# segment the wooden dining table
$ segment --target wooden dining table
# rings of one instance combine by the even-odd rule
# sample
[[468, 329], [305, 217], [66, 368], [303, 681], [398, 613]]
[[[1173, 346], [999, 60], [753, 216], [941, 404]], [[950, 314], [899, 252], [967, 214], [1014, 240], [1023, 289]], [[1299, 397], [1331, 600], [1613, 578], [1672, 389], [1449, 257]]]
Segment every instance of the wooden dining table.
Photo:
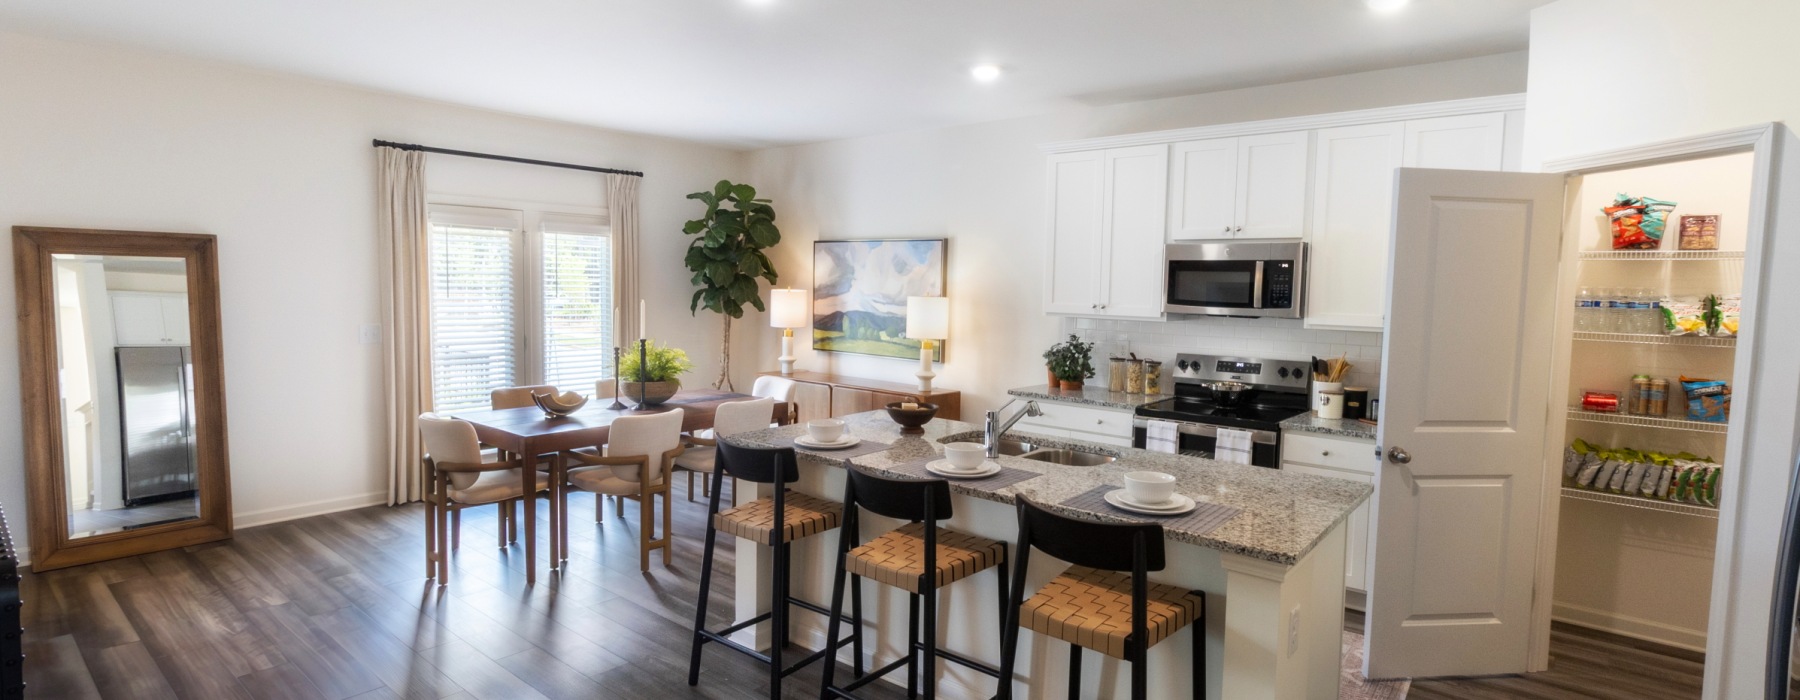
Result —
[[[591, 448], [608, 443], [611, 424], [620, 417], [655, 414], [682, 408], [684, 412], [682, 431], [687, 432], [712, 428], [718, 405], [757, 398], [749, 395], [709, 389], [684, 389], [662, 404], [639, 409], [628, 405], [624, 410], [611, 410], [597, 397], [575, 413], [562, 417], [547, 417], [542, 410], [532, 407], [455, 412], [452, 417], [472, 423], [479, 441], [500, 450], [502, 457], [517, 456], [526, 464], [535, 464], [539, 455], [558, 455], [552, 461], [550, 512], [552, 531], [550, 540], [551, 566], [555, 570], [567, 556], [563, 539], [558, 531], [564, 522], [559, 494], [565, 476], [562, 452], [584, 447]], [[536, 498], [523, 498], [527, 585], [535, 584], [536, 562]], [[520, 469], [523, 493], [534, 493], [535, 469]], [[784, 423], [791, 404], [777, 403], [774, 420]]]

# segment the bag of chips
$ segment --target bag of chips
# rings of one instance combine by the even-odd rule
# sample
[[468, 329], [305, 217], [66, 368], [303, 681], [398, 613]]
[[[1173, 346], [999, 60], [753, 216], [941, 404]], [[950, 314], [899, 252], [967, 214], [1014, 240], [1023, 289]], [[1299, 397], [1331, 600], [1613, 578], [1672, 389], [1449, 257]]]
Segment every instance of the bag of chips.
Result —
[[1681, 461], [1673, 460], [1664, 468], [1658, 480], [1654, 496], [1659, 499], [1670, 499], [1671, 487], [1675, 481]]
[[1646, 238], [1654, 243], [1644, 247], [1651, 248], [1659, 248], [1665, 233], [1669, 215], [1676, 206], [1675, 202], [1654, 199], [1647, 197], [1638, 199], [1643, 208], [1643, 217], [1641, 228]]
[[1597, 451], [1585, 455], [1575, 478], [1575, 486], [1582, 488], [1591, 488], [1605, 464], [1606, 459]]
[[1612, 234], [1612, 249], [1617, 250], [1644, 248], [1649, 241], [1642, 228], [1644, 209], [1641, 204], [1622, 195], [1621, 199], [1611, 206], [1602, 209], [1611, 222]]
[[1720, 473], [1722, 469], [1719, 465], [1709, 464], [1704, 467], [1702, 482], [1696, 502], [1701, 505], [1712, 507], [1718, 507], [1718, 489]]
[[1640, 490], [1642, 480], [1651, 466], [1651, 462], [1642, 455], [1638, 455], [1636, 460], [1629, 462], [1627, 471], [1621, 487], [1617, 492], [1626, 495], [1636, 495]]
[[1701, 317], [1705, 330], [1704, 335], [1713, 336], [1719, 335], [1723, 319], [1720, 298], [1716, 295], [1709, 295], [1701, 300], [1702, 311]]
[[1738, 335], [1740, 318], [1741, 296], [1735, 294], [1719, 298], [1718, 307], [1718, 326], [1713, 335], [1719, 337], [1732, 337]]
[[1577, 475], [1587, 455], [1593, 452], [1595, 448], [1578, 437], [1565, 451], [1563, 466], [1563, 473], [1566, 478], [1572, 478]]
[[1620, 454], [1618, 467], [1609, 475], [1609, 479], [1605, 486], [1605, 490], [1617, 494], [1625, 493], [1625, 487], [1629, 480], [1630, 475], [1639, 467], [1629, 452]]
[[1662, 479], [1662, 475], [1669, 461], [1668, 456], [1652, 453], [1649, 457], [1645, 471], [1639, 483], [1639, 487], [1634, 494], [1643, 497], [1654, 497], [1659, 484]]
[[1661, 306], [1664, 317], [1664, 332], [1669, 335], [1678, 336], [1706, 336], [1707, 332], [1704, 318], [1704, 307], [1701, 302], [1689, 300], [1663, 299]]
[[1680, 379], [1688, 403], [1687, 420], [1722, 423], [1728, 421], [1731, 395], [1729, 383], [1721, 380], [1693, 378], [1682, 375]]

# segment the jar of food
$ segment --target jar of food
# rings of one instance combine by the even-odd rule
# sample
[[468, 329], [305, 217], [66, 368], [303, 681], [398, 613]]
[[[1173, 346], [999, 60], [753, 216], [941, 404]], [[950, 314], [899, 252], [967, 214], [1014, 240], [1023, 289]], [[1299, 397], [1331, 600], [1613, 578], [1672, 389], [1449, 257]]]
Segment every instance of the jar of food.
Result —
[[1145, 361], [1137, 359], [1127, 360], [1126, 386], [1125, 391], [1130, 394], [1144, 394], [1144, 383]]
[[1161, 370], [1162, 362], [1147, 359], [1144, 363], [1144, 379], [1143, 394], [1148, 395], [1160, 395]]
[[1128, 360], [1122, 357], [1110, 357], [1109, 362], [1108, 387], [1111, 392], [1123, 392], [1125, 387], [1127, 371], [1126, 367]]

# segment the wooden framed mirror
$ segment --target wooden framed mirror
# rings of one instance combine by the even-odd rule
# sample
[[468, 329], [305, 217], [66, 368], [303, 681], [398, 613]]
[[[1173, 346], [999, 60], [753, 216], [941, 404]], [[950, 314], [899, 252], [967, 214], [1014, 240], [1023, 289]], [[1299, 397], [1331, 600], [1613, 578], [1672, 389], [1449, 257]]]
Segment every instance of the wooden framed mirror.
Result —
[[13, 228], [32, 570], [43, 571], [229, 538], [232, 532], [215, 236], [210, 235], [27, 227]]

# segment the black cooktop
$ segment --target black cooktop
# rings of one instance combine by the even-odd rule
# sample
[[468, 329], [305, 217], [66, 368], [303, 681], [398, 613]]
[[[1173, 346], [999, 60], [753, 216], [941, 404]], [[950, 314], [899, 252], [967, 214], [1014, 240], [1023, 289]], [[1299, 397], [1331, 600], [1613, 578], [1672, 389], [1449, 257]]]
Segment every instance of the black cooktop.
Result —
[[1296, 400], [1268, 401], [1258, 397], [1252, 403], [1234, 408], [1223, 408], [1207, 397], [1177, 396], [1140, 406], [1136, 411], [1136, 415], [1148, 418], [1203, 423], [1238, 428], [1269, 430], [1278, 430], [1281, 421], [1307, 412], [1305, 395], [1298, 395]]

